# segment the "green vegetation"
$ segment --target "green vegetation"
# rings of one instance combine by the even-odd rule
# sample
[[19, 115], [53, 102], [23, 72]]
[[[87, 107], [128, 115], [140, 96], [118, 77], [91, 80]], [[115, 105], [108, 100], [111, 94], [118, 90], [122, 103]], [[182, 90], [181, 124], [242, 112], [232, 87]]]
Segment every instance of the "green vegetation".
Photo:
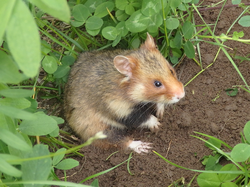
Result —
[[[159, 49], [166, 58], [175, 65], [181, 62], [185, 56], [194, 60], [202, 70], [193, 78], [186, 85], [212, 65], [213, 63], [203, 68], [199, 51], [199, 42], [204, 41], [210, 44], [220, 46], [218, 53], [214, 60], [215, 61], [220, 51], [224, 52], [242, 79], [244, 85], [239, 87], [250, 93], [250, 88], [234, 62], [233, 58], [243, 61], [249, 61], [248, 56], [242, 57], [228, 53], [223, 41], [232, 40], [249, 44], [250, 40], [241, 39], [245, 34], [241, 32], [233, 32], [233, 36], [228, 34], [236, 22], [245, 27], [249, 27], [250, 17], [242, 15], [249, 12], [249, 6], [240, 5], [243, 9], [242, 13], [225, 34], [216, 37], [214, 33], [217, 22], [215, 23], [213, 32], [198, 12], [199, 0], [111, 0], [107, 1], [101, 0], [50, 0], [13, 0], [11, 1], [0, 1], [0, 42], [1, 46], [0, 57], [0, 186], [7, 186], [13, 185], [20, 186], [37, 186], [50, 185], [73, 186], [85, 186], [66, 182], [60, 182], [53, 169], [67, 170], [79, 165], [77, 161], [70, 158], [66, 158], [69, 153], [84, 156], [78, 152], [79, 148], [89, 145], [95, 138], [104, 138], [101, 133], [78, 147], [64, 142], [60, 139], [58, 124], [64, 123], [64, 119], [48, 114], [48, 110], [38, 108], [38, 94], [42, 92], [43, 98], [54, 98], [61, 100], [61, 94], [63, 86], [67, 79], [71, 67], [80, 52], [93, 49], [100, 50], [112, 47], [131, 49], [138, 48], [148, 32], [159, 40]], [[244, 130], [245, 139], [242, 144], [235, 145], [230, 156], [212, 142], [207, 142], [216, 152], [212, 159], [226, 157], [234, 163], [220, 168], [220, 174], [228, 172], [228, 177], [219, 177], [218, 172], [209, 172], [199, 175], [198, 180], [204, 182], [203, 177], [208, 178], [216, 175], [221, 182], [233, 181], [236, 177], [238, 182], [248, 183], [248, 167], [246, 163], [250, 154], [242, 154], [244, 158], [234, 155], [233, 151], [239, 149], [248, 151], [250, 141], [248, 135], [249, 123]], [[198, 31], [193, 18], [194, 11], [198, 13], [204, 23]], [[82, 183], [92, 178], [105, 173], [120, 165], [83, 179]], [[199, 60], [195, 56], [195, 45], [197, 45], [198, 56]], [[55, 89], [46, 85], [53, 82]], [[38, 76], [40, 71], [46, 73], [42, 77]], [[235, 5], [242, 1], [231, 0]], [[98, 186], [96, 179], [91, 185]], [[129, 163], [130, 157], [122, 163]], [[215, 42], [205, 40], [213, 38]], [[236, 162], [242, 162], [241, 166]], [[67, 132], [59, 131], [64, 134]], [[218, 169], [217, 165], [213, 167]]]

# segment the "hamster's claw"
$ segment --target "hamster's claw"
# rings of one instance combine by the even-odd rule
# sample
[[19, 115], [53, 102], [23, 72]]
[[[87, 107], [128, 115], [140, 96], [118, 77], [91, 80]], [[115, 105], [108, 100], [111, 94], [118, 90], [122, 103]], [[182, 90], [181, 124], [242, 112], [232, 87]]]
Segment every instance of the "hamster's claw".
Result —
[[136, 152], [140, 154], [141, 153], [148, 153], [149, 149], [153, 148], [150, 146], [152, 143], [150, 143], [139, 141], [132, 141], [129, 145], [128, 147]]

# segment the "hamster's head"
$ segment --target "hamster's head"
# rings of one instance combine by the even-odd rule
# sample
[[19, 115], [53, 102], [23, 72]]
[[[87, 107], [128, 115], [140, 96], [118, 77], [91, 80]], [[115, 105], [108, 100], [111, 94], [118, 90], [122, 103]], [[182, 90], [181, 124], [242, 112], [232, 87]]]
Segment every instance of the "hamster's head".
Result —
[[133, 101], [138, 102], [149, 102], [169, 104], [178, 102], [182, 98], [185, 96], [184, 88], [182, 83], [177, 79], [176, 72], [159, 51], [156, 46], [153, 37], [147, 33], [147, 38], [144, 44], [137, 50], [126, 56], [119, 55], [114, 58], [114, 64], [116, 68], [119, 72], [125, 76], [124, 80], [126, 80], [127, 90], [129, 96]]

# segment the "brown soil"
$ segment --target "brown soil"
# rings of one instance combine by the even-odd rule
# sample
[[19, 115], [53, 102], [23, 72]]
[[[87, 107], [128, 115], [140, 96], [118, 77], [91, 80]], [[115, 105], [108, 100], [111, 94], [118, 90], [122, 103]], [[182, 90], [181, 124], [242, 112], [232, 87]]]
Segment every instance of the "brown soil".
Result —
[[[246, 122], [250, 120], [250, 94], [240, 88], [236, 97], [231, 97], [226, 94], [225, 89], [230, 88], [235, 85], [245, 85], [230, 62], [223, 52], [220, 52], [218, 58], [212, 66], [206, 70], [185, 87], [186, 97], [177, 104], [167, 107], [162, 122], [161, 131], [157, 134], [153, 134], [147, 130], [138, 130], [131, 136], [135, 139], [153, 143], [153, 149], [171, 161], [184, 167], [196, 169], [204, 169], [200, 160], [203, 156], [211, 154], [211, 150], [205, 147], [203, 142], [189, 135], [195, 135], [194, 131], [203, 133], [214, 136], [233, 146], [240, 142], [240, 134]], [[130, 175], [125, 164], [105, 174], [98, 177], [99, 183], [101, 187], [122, 186], [138, 186], [142, 187], [147, 186], [167, 186], [183, 176], [187, 184], [196, 173], [181, 169], [167, 163], [152, 152], [148, 154], [142, 155], [133, 153], [133, 157], [130, 161], [129, 167], [133, 175]], [[86, 156], [83, 158], [76, 157], [80, 162], [79, 166], [71, 170], [67, 171], [68, 181], [79, 182], [87, 177], [110, 168], [128, 159], [129, 153], [119, 152], [113, 155], [107, 160], [106, 160], [114, 151], [105, 151], [89, 146], [80, 151]], [[215, 34], [219, 35], [226, 32], [227, 30], [243, 10], [240, 8], [228, 8], [223, 11], [217, 26]], [[181, 65], [177, 67], [177, 72], [181, 81], [185, 84], [202, 69], [192, 60], [185, 58]], [[200, 42], [203, 68], [210, 64], [218, 51], [218, 47], [204, 42]], [[237, 42], [227, 41], [225, 44], [235, 50], [228, 50], [229, 53], [235, 53], [242, 56], [247, 55], [250, 51], [250, 46]], [[250, 74], [249, 61], [240, 62], [235, 60], [246, 81], [250, 84]], [[207, 23], [212, 24], [216, 21], [219, 10], [212, 10], [201, 12], [203, 17]], [[244, 39], [250, 39], [249, 28], [244, 28], [236, 24], [230, 33], [243, 30], [245, 34]], [[197, 25], [202, 23], [199, 17], [195, 15]], [[62, 171], [57, 171], [58, 176], [63, 177]], [[195, 179], [191, 186], [197, 186]], [[89, 184], [94, 180], [92, 179], [84, 184]], [[211, 2], [206, 0], [206, 4]]]

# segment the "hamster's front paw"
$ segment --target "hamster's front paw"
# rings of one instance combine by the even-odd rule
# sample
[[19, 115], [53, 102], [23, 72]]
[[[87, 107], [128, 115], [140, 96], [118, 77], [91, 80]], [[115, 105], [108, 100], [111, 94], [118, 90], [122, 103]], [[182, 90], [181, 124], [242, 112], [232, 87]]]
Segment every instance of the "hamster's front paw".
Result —
[[159, 130], [159, 126], [162, 124], [158, 121], [157, 117], [156, 117], [153, 115], [151, 115], [149, 119], [147, 121], [140, 125], [140, 127], [146, 127], [150, 129], [152, 131], [150, 132], [154, 132], [157, 133]]
[[140, 154], [141, 153], [148, 153], [149, 149], [153, 148], [150, 146], [152, 144], [150, 143], [139, 141], [130, 141], [132, 142], [128, 145], [128, 149], [129, 148], [136, 152]]

